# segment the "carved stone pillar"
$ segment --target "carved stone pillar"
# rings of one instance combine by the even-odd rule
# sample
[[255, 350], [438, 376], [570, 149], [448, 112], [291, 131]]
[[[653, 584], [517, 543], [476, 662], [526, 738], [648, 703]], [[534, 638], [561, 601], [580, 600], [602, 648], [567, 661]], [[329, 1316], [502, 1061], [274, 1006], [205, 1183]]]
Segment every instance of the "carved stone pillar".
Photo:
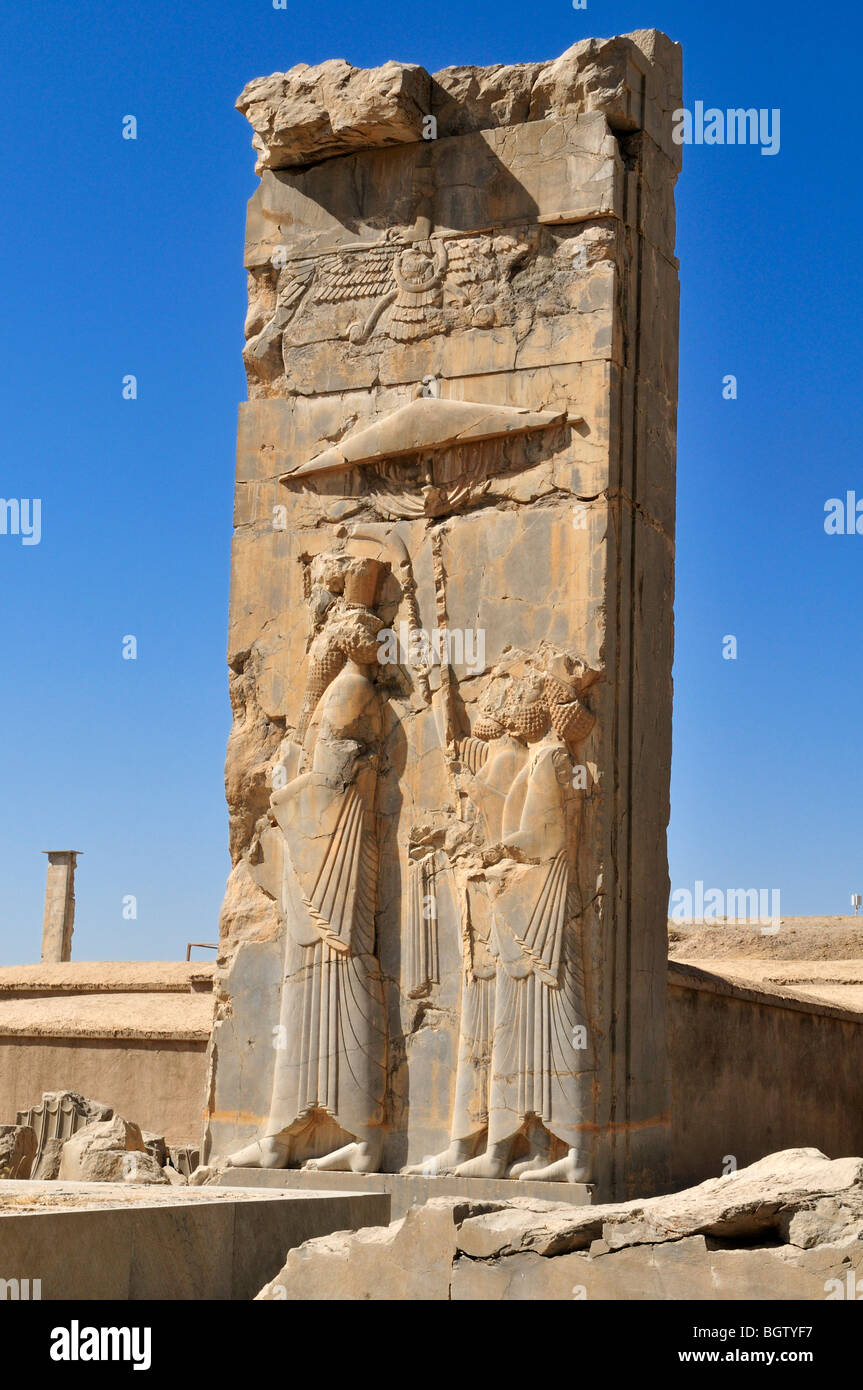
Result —
[[[581, 43], [553, 62], [435, 73], [396, 63], [365, 73], [337, 61], [251, 82], [237, 103], [252, 124], [261, 182], [248, 207], [247, 403], [240, 408], [229, 650], [234, 721], [226, 773], [234, 866], [223, 907], [217, 1016], [211, 1045], [205, 1155], [248, 1162], [355, 1166], [362, 1130], [366, 1165], [477, 1179], [589, 1182], [600, 1199], [644, 1195], [665, 1185], [669, 1126], [665, 1002], [678, 294], [673, 192], [680, 161], [670, 118], [680, 103], [680, 49], [654, 30]], [[348, 862], [367, 895], [367, 1008], [355, 994], [369, 1042], [297, 1043], [296, 1030], [318, 1026], [293, 1006], [290, 934], [324, 956], [348, 943], [347, 918], [320, 889], [320, 875]], [[345, 603], [344, 577], [363, 556], [386, 570], [373, 598], [352, 602], [377, 628], [377, 664], [362, 655], [360, 676], [374, 693], [375, 737], [330, 722], [328, 641]], [[386, 1080], [367, 1085], [369, 1115], [339, 1114], [319, 1058], [348, 1057], [354, 1044]], [[361, 804], [368, 850], [361, 874], [344, 847], [342, 809]], [[320, 831], [283, 810], [309, 794], [304, 776], [322, 776]], [[319, 1060], [299, 1102], [276, 1106], [280, 1081], [311, 1055]]]
[[49, 859], [46, 882], [41, 958], [42, 962], [62, 962], [71, 960], [71, 945], [74, 926], [75, 905], [74, 880], [78, 851], [45, 851]]

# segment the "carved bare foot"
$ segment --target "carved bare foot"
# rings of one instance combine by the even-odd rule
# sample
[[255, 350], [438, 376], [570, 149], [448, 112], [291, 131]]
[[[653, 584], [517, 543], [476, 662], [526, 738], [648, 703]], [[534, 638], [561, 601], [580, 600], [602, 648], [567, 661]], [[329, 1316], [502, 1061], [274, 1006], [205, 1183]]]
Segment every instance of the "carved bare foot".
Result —
[[546, 1130], [537, 1128], [531, 1138], [529, 1156], [525, 1159], [519, 1161], [508, 1168], [506, 1175], [508, 1179], [518, 1179], [523, 1172], [532, 1171], [545, 1167], [553, 1161], [552, 1148], [552, 1142]]
[[574, 1183], [590, 1183], [592, 1179], [589, 1154], [571, 1148], [565, 1157], [540, 1166], [533, 1167], [519, 1173], [519, 1179], [527, 1181], [552, 1181]]
[[532, 1180], [536, 1179], [548, 1169], [556, 1166], [558, 1162], [550, 1153], [539, 1153], [512, 1166], [506, 1176], [511, 1179], [517, 1179], [526, 1178]]
[[536, 1171], [549, 1165], [554, 1161], [547, 1151], [534, 1152], [531, 1156], [512, 1165], [507, 1172], [506, 1176], [511, 1179], [519, 1179], [523, 1172]]
[[226, 1161], [226, 1167], [251, 1167], [269, 1169], [277, 1169], [286, 1167], [290, 1146], [274, 1138], [265, 1138], [256, 1141], [228, 1157]]
[[419, 1163], [403, 1167], [401, 1171], [403, 1175], [417, 1175], [431, 1177], [454, 1172], [459, 1165], [466, 1161], [473, 1145], [470, 1140], [454, 1140], [446, 1150], [439, 1154], [428, 1158]]
[[190, 1176], [188, 1180], [188, 1185], [192, 1186], [207, 1185], [216, 1182], [224, 1168], [224, 1164], [199, 1165]]
[[507, 1140], [499, 1143], [490, 1145], [484, 1153], [466, 1162], [460, 1163], [455, 1170], [456, 1176], [495, 1179], [505, 1175], [511, 1141]]
[[308, 1160], [302, 1167], [306, 1170], [333, 1171], [350, 1171], [356, 1173], [374, 1173], [379, 1172], [383, 1144], [382, 1135], [362, 1141], [353, 1142], [322, 1157]]

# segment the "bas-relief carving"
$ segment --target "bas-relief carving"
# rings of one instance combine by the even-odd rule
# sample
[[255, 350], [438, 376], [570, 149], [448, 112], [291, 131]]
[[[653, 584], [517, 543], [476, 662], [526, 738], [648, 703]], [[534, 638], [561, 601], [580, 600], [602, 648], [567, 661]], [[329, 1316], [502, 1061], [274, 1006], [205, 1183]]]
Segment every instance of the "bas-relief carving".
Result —
[[[375, 797], [382, 742], [382, 705], [397, 689], [377, 661], [375, 589], [367, 578], [363, 607], [346, 595], [356, 587], [357, 543], [377, 539], [395, 561], [404, 613], [411, 628], [419, 628], [414, 563], [431, 565], [437, 629], [449, 628], [441, 524], [484, 502], [495, 479], [520, 474], [562, 449], [581, 418], [568, 412], [443, 399], [433, 372], [401, 406], [345, 432], [337, 443], [295, 463], [280, 480], [290, 494], [318, 503], [318, 521], [349, 537], [341, 552], [316, 556], [307, 586], [314, 627], [307, 663], [307, 684], [291, 749], [281, 759], [296, 775], [273, 795], [269, 814], [284, 836], [285, 969], [272, 1101], [264, 1136], [229, 1159], [237, 1166], [296, 1164], [373, 1171], [382, 1160], [388, 1098], [388, 989], [434, 1006], [441, 990], [441, 933], [455, 934], [463, 965], [449, 1148], [421, 1165], [422, 1171], [586, 1181], [591, 1168], [592, 1062], [580, 1035], [586, 1029], [585, 976], [577, 917], [577, 847], [581, 792], [572, 790], [572, 757], [593, 722], [580, 698], [594, 677], [578, 658], [559, 649], [511, 655], [485, 675], [484, 711], [471, 731], [452, 666], [442, 658], [433, 700], [429, 664], [413, 650], [401, 675], [433, 711], [451, 804], [436, 815], [445, 844], [427, 843], [422, 826], [411, 827], [400, 853], [401, 897], [396, 923], [399, 980], [384, 981], [376, 933], [381, 855]], [[532, 226], [498, 235], [434, 236], [431, 175], [420, 165], [413, 175], [414, 225], [389, 227], [375, 244], [355, 244], [253, 275], [246, 363], [261, 380], [289, 379], [292, 348], [325, 336], [355, 353], [375, 337], [406, 344], [434, 334], [515, 321], [542, 287], [545, 314], [566, 305], [576, 267], [568, 238]], [[426, 523], [421, 555], [409, 556], [397, 522]], [[439, 877], [448, 876], [447, 902], [460, 904], [461, 920], [437, 912]], [[542, 276], [517, 284], [543, 247]], [[361, 626], [360, 657], [345, 655]], [[356, 713], [348, 695], [362, 706], [362, 728], [353, 723]]]
[[270, 1113], [263, 1138], [230, 1158], [234, 1166], [257, 1163], [277, 1168], [305, 1158], [307, 1166], [373, 1172], [380, 1164], [386, 1071], [386, 1032], [383, 984], [375, 941], [379, 851], [375, 796], [383, 723], [381, 699], [375, 679], [382, 619], [375, 612], [376, 595], [387, 566], [372, 558], [325, 553], [313, 561], [311, 609], [317, 628], [309, 652], [308, 681], [290, 762], [310, 765], [272, 792], [269, 815], [282, 832], [285, 846], [281, 909], [286, 927], [284, 969]]
[[573, 655], [547, 647], [534, 654], [512, 653], [492, 671], [471, 736], [458, 742], [455, 781], [460, 800], [469, 802], [465, 837], [447, 837], [462, 904], [463, 978], [455, 1096], [449, 1148], [405, 1170], [429, 1175], [454, 1171], [461, 1176], [590, 1181], [594, 1057], [589, 1039], [585, 955], [578, 922], [577, 851], [585, 781], [573, 775], [578, 751], [595, 723], [582, 698], [599, 675]]
[[[620, 1197], [662, 1163], [667, 1130], [662, 1020], [656, 1014], [664, 965], [664, 861], [657, 832], [667, 785], [670, 635], [663, 609], [672, 563], [661, 532], [671, 527], [676, 299], [673, 247], [674, 146], [661, 132], [679, 101], [678, 53], [662, 36], [641, 34], [592, 50], [531, 70], [464, 71], [441, 109], [443, 139], [430, 142], [380, 111], [380, 72], [354, 77], [335, 146], [331, 146], [332, 105], [289, 76], [255, 87], [254, 120], [266, 172], [249, 208], [246, 248], [249, 288], [245, 357], [251, 401], [243, 412], [232, 606], [231, 662], [247, 694], [230, 760], [236, 870], [225, 913], [226, 983], [211, 1047], [210, 1134], [220, 1156], [245, 1143], [232, 1162], [398, 1169], [418, 1163], [422, 1171], [593, 1180]], [[386, 627], [450, 626], [488, 634], [480, 665], [410, 648], [398, 661], [373, 651]], [[295, 572], [301, 562], [309, 627], [304, 655]], [[280, 950], [285, 958], [275, 1007], [268, 963]], [[381, 565], [376, 587], [360, 577], [359, 561]], [[270, 507], [280, 497], [285, 524], [269, 529]], [[498, 93], [526, 92], [518, 110]], [[587, 663], [610, 673], [601, 689]]]
[[[412, 227], [389, 227], [378, 241], [356, 242], [308, 259], [290, 259], [276, 254], [274, 268], [249, 276], [253, 310], [248, 321], [247, 362], [262, 361], [272, 340], [282, 337], [303, 308], [303, 332], [326, 316], [329, 329], [334, 306], [350, 305], [352, 317], [339, 324], [339, 336], [353, 344], [363, 344], [377, 331], [397, 342], [409, 342], [460, 326], [491, 327], [496, 320], [495, 305], [513, 300], [512, 277], [536, 251], [536, 229], [525, 228], [517, 235], [435, 236], [429, 215], [420, 213]], [[262, 307], [255, 300], [270, 296], [270, 316], [263, 326], [256, 321]]]
[[563, 410], [534, 411], [522, 407], [498, 406], [440, 398], [425, 391], [439, 389], [433, 382], [415, 386], [413, 399], [283, 475], [280, 481], [291, 491], [319, 498], [324, 516], [328, 503], [342, 510], [348, 497], [382, 519], [441, 518], [472, 506], [487, 496], [494, 478], [524, 470], [554, 450], [581, 419]]
[[[455, 882], [463, 976], [450, 1147], [419, 1165], [420, 1171], [587, 1181], [591, 1171], [592, 1055], [588, 1038], [584, 954], [578, 926], [577, 850], [584, 782], [575, 790], [572, 762], [595, 722], [582, 698], [597, 677], [578, 656], [544, 644], [535, 653], [511, 652], [487, 674], [479, 714], [471, 731], [450, 664], [442, 659], [434, 713], [453, 797], [444, 847], [424, 843], [421, 827], [409, 832], [399, 923], [402, 998], [434, 1000], [440, 980], [440, 931], [454, 927], [438, 920], [436, 882], [442, 872]], [[397, 581], [398, 599], [387, 607], [388, 620], [402, 605], [412, 628], [420, 628], [413, 561], [396, 526], [352, 526], [341, 550], [305, 558], [311, 627], [306, 684], [294, 735], [278, 764], [290, 779], [272, 793], [269, 815], [284, 836], [282, 911], [285, 924], [285, 963], [271, 1107], [264, 1136], [228, 1159], [232, 1165], [305, 1166], [374, 1171], [381, 1162], [386, 1121], [387, 1054], [385, 986], [376, 939], [380, 834], [376, 797], [386, 698], [393, 692], [392, 673], [381, 670], [380, 585], [387, 574]], [[285, 476], [336, 473], [340, 485], [375, 462], [455, 444], [463, 453], [561, 423], [561, 415], [418, 399], [383, 422]], [[435, 619], [444, 630], [449, 624], [439, 525], [425, 548], [434, 573]], [[431, 704], [428, 665], [409, 657], [406, 677]], [[390, 560], [359, 555], [365, 541]]]
[[[274, 252], [273, 264], [249, 270], [249, 306], [244, 354], [251, 389], [273, 389], [282, 378], [290, 389], [292, 350], [326, 338], [344, 344], [347, 351], [422, 340], [469, 330], [514, 326], [523, 337], [537, 317], [548, 319], [568, 314], [579, 305], [596, 267], [611, 260], [618, 240], [614, 224], [601, 218], [575, 228], [554, 229], [527, 225], [500, 234], [434, 235], [429, 217], [420, 216], [413, 227], [389, 227], [378, 241], [354, 243], [296, 260]], [[586, 298], [583, 307], [588, 313], [595, 307]]]

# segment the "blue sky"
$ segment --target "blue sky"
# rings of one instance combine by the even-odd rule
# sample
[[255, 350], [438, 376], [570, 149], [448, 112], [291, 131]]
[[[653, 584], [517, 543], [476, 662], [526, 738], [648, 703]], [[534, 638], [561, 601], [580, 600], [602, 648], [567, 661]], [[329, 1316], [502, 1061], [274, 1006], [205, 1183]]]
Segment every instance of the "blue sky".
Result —
[[[10, 0], [0, 24], [4, 95], [0, 124], [6, 199], [0, 262], [4, 311], [1, 496], [43, 498], [41, 544], [1, 535], [3, 772], [0, 791], [0, 964], [39, 959], [45, 861], [41, 849], [81, 848], [75, 958], [179, 959], [188, 940], [213, 941], [228, 864], [222, 770], [229, 723], [225, 652], [236, 405], [246, 395], [241, 356], [246, 280], [241, 266], [245, 204], [255, 185], [249, 128], [232, 104], [249, 78], [338, 55], [364, 67], [395, 57], [429, 67], [552, 58], [578, 39], [656, 25], [684, 44], [687, 104], [781, 108], [781, 153], [729, 146], [687, 148], [678, 201], [682, 290], [675, 734], [670, 847], [673, 887], [780, 887], [783, 913], [841, 913], [863, 881], [859, 814], [862, 536], [826, 536], [824, 501], [863, 486], [860, 458], [859, 197], [846, 148], [858, 114], [852, 64], [858, 9], [831, 6], [827, 32], [804, 3], [604, 3], [574, 11], [570, 0], [418, 5], [322, 3], [275, 10], [271, 0], [226, 0], [32, 5]], [[721, 399], [725, 374], [739, 377], [738, 400]], [[137, 116], [138, 140], [120, 138], [124, 115]], [[125, 374], [138, 377], [138, 400], [121, 399]], [[738, 660], [722, 660], [724, 635], [738, 637]], [[138, 660], [121, 659], [125, 635], [137, 637]], [[124, 896], [137, 897], [137, 919], [123, 920]]]

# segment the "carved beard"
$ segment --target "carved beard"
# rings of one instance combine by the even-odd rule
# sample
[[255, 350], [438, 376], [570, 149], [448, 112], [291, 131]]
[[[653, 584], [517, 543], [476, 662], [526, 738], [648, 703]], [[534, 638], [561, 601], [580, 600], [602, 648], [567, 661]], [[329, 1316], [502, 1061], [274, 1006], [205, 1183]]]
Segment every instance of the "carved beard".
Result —
[[309, 652], [306, 689], [296, 735], [297, 742], [302, 743], [321, 697], [349, 659], [363, 665], [377, 664], [380, 649], [376, 639], [384, 624], [371, 610], [363, 607], [343, 608], [331, 614], [312, 642]]
[[549, 725], [549, 712], [547, 706], [543, 700], [520, 704], [510, 711], [510, 727], [515, 736], [528, 743], [536, 741], [547, 732]]
[[310, 649], [307, 678], [306, 703], [310, 700], [315, 704], [345, 663], [345, 656], [341, 649], [333, 643], [326, 629], [314, 639]]
[[380, 646], [376, 642], [370, 643], [359, 638], [355, 640], [349, 640], [344, 643], [341, 648], [345, 658], [361, 665], [373, 665], [377, 664], [380, 651]]
[[474, 736], [487, 742], [499, 737], [504, 733], [504, 725], [487, 713], [481, 713], [477, 718], [474, 728]]
[[367, 607], [350, 605], [344, 608], [330, 619], [320, 636], [345, 657], [363, 664], [371, 664], [377, 661], [379, 648], [377, 637], [384, 625], [382, 620]]

